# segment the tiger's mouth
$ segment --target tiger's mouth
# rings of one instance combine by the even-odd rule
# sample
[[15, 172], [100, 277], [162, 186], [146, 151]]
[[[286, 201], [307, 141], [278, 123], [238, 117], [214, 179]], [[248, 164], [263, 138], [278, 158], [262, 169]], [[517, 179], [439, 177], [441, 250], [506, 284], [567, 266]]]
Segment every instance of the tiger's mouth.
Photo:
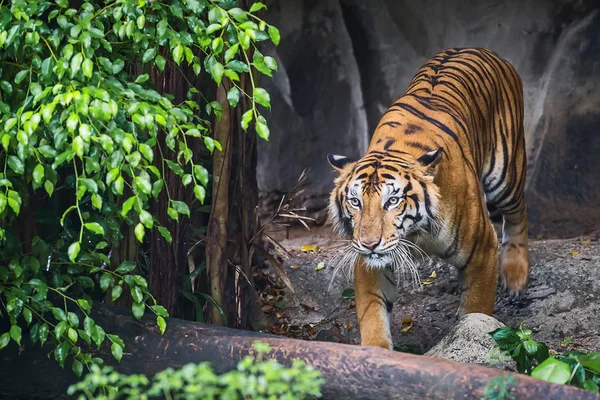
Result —
[[368, 266], [372, 268], [385, 268], [389, 266], [393, 261], [393, 259], [390, 254], [384, 253], [372, 252], [368, 254], [363, 254], [362, 256]]

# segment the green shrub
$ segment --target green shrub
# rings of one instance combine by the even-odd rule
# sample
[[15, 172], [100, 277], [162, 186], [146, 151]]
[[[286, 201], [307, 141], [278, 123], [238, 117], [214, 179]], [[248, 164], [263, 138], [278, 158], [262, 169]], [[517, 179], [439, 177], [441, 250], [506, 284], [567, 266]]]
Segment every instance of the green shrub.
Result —
[[143, 399], [156, 398], [179, 399], [291, 399], [321, 398], [320, 388], [323, 382], [320, 372], [295, 359], [289, 369], [274, 360], [264, 360], [264, 355], [270, 348], [262, 343], [254, 343], [258, 354], [256, 360], [248, 355], [237, 364], [237, 369], [221, 375], [216, 375], [208, 363], [189, 364], [177, 370], [170, 368], [158, 373], [150, 379], [142, 375], [125, 375], [117, 373], [110, 367], [101, 368], [95, 365], [91, 367], [91, 372], [81, 381], [69, 387], [68, 394], [80, 399]]

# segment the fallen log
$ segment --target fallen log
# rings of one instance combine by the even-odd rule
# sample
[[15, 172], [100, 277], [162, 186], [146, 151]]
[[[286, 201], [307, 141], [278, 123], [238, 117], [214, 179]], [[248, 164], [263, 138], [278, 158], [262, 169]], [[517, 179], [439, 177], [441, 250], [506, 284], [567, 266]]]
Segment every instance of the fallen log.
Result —
[[[170, 318], [166, 333], [162, 336], [152, 319], [135, 320], [128, 311], [97, 303], [93, 317], [107, 332], [118, 333], [127, 345], [120, 365], [113, 359], [108, 346], [104, 345], [95, 353], [118, 367], [119, 371], [126, 374], [139, 373], [152, 375], [168, 367], [177, 368], [191, 362], [209, 361], [219, 374], [233, 369], [241, 358], [253, 352], [252, 345], [257, 339], [272, 346], [266, 358], [273, 358], [288, 366], [293, 358], [303, 360], [322, 372], [326, 381], [322, 389], [325, 399], [480, 399], [487, 383], [496, 376], [507, 376], [507, 372], [480, 366], [379, 349], [333, 343], [304, 341], [254, 332], [237, 330]], [[27, 344], [22, 351], [13, 346], [0, 351], [0, 398], [26, 398], [64, 398], [67, 386], [76, 380], [69, 367], [61, 369], [55, 361], [47, 357], [48, 349]], [[599, 400], [600, 396], [569, 386], [552, 384], [516, 373], [515, 399], [542, 398], [546, 400], [571, 399]]]

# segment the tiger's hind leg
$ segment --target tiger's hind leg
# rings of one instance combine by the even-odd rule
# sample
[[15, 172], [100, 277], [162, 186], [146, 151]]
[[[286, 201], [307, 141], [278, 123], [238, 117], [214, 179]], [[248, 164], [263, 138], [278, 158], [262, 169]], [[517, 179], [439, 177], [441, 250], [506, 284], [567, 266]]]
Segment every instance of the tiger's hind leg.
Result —
[[503, 288], [513, 295], [518, 295], [525, 290], [529, 276], [528, 226], [524, 191], [526, 172], [524, 144], [517, 153], [508, 168], [502, 192], [493, 200], [494, 206], [502, 215], [503, 222], [502, 233], [502, 239], [500, 251], [500, 281]]

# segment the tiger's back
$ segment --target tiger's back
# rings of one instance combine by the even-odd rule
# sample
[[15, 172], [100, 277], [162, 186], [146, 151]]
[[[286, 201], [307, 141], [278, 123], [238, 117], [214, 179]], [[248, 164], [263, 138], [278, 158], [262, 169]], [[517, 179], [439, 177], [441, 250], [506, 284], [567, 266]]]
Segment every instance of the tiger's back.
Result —
[[[381, 276], [385, 276], [387, 267], [380, 267], [394, 258], [385, 256], [404, 242], [409, 241], [430, 254], [439, 256], [464, 271], [464, 291], [461, 305], [466, 312], [481, 312], [492, 315], [497, 277], [497, 237], [488, 215], [503, 218], [503, 238], [500, 253], [500, 274], [503, 285], [516, 294], [524, 289], [528, 278], [527, 219], [523, 193], [526, 173], [526, 162], [523, 123], [523, 97], [521, 80], [512, 65], [488, 49], [447, 49], [434, 56], [417, 72], [404, 96], [391, 105], [380, 120], [365, 156], [354, 163], [339, 156], [330, 156], [330, 162], [341, 173], [331, 197], [330, 215], [342, 232], [352, 237], [354, 249], [364, 257], [355, 265], [355, 285], [359, 318], [375, 318], [369, 310], [373, 300], [368, 293], [380, 293], [377, 298], [388, 307], [393, 296]], [[371, 329], [364, 331], [364, 342], [381, 345], [386, 341]], [[393, 207], [388, 204], [390, 199], [395, 199]]]

